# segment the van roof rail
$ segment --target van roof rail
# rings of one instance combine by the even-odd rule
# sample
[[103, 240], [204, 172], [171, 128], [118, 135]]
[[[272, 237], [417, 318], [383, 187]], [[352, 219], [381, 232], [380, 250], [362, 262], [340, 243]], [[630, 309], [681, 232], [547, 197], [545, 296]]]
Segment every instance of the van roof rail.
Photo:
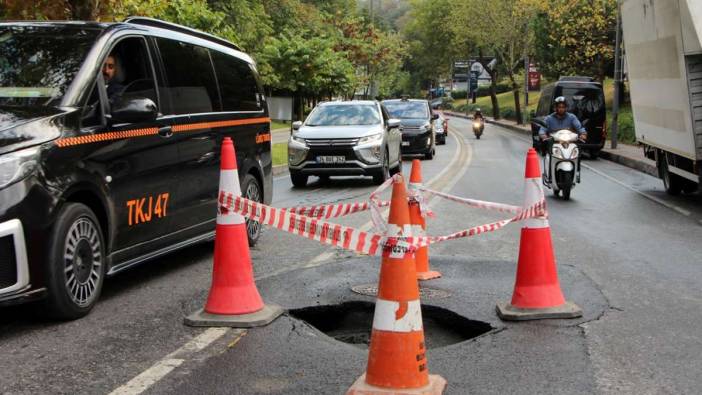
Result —
[[214, 35], [181, 25], [174, 23], [168, 22], [153, 18], [134, 16], [126, 18], [123, 22], [128, 23], [147, 26], [156, 27], [179, 32], [195, 36], [236, 50], [241, 51], [241, 48], [237, 45]]
[[560, 76], [559, 81], [581, 82], [595, 82], [595, 80], [593, 77], [583, 76]]

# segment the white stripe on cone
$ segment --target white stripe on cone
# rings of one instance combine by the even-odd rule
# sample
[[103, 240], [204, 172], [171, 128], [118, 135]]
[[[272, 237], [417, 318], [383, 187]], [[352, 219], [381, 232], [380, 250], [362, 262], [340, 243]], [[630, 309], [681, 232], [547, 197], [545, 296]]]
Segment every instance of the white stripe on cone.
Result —
[[[234, 197], [241, 196], [241, 192], [239, 183], [238, 172], [235, 168], [231, 170], [220, 170], [220, 178], [219, 189], [220, 193], [223, 191], [232, 194]], [[242, 215], [228, 211], [222, 212], [225, 210], [219, 209], [217, 217], [217, 224], [222, 225], [231, 225], [244, 224], [246, 219]], [[218, 205], [223, 204], [218, 201]]]
[[[524, 198], [524, 209], [527, 209], [538, 203], [544, 199], [544, 196], [540, 178], [527, 178], [525, 183]], [[530, 218], [525, 220], [523, 228], [528, 228], [532, 229], [545, 228], [549, 227], [548, 220], [544, 217], [539, 217], [535, 218]]]
[[420, 300], [407, 301], [407, 310], [400, 318], [396, 318], [398, 312], [400, 312], [400, 302], [383, 300], [377, 297], [373, 323], [373, 329], [391, 332], [408, 332], [419, 331], [423, 329], [421, 311]]

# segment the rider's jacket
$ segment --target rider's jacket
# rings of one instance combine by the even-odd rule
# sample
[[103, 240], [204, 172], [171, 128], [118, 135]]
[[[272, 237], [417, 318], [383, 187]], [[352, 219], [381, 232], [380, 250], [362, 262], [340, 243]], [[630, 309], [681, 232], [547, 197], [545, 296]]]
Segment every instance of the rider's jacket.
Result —
[[563, 117], [559, 117], [555, 112], [546, 117], [544, 121], [548, 127], [540, 126], [539, 135], [543, 135], [549, 133], [564, 129], [568, 129], [579, 134], [586, 133], [586, 129], [582, 125], [576, 116], [572, 113], [566, 112]]

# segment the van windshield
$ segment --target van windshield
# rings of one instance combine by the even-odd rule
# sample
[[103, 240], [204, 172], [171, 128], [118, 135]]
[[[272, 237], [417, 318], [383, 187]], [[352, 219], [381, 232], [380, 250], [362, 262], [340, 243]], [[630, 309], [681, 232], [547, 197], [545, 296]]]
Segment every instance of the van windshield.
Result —
[[65, 27], [47, 26], [5, 26], [0, 26], [0, 105], [25, 107], [34, 106], [53, 106], [58, 105], [81, 66], [99, 31], [95, 29], [87, 29], [76, 26]]

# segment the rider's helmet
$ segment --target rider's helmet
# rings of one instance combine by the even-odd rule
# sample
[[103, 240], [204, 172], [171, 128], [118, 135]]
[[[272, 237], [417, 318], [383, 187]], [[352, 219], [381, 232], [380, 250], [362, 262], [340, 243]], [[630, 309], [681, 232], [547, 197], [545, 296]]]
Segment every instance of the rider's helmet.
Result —
[[475, 112], [480, 113], [481, 111], [481, 109], [480, 108], [476, 108]]
[[554, 99], [554, 106], [558, 105], [559, 103], [563, 103], [567, 105], [567, 102], [565, 97], [563, 96], [559, 96]]

